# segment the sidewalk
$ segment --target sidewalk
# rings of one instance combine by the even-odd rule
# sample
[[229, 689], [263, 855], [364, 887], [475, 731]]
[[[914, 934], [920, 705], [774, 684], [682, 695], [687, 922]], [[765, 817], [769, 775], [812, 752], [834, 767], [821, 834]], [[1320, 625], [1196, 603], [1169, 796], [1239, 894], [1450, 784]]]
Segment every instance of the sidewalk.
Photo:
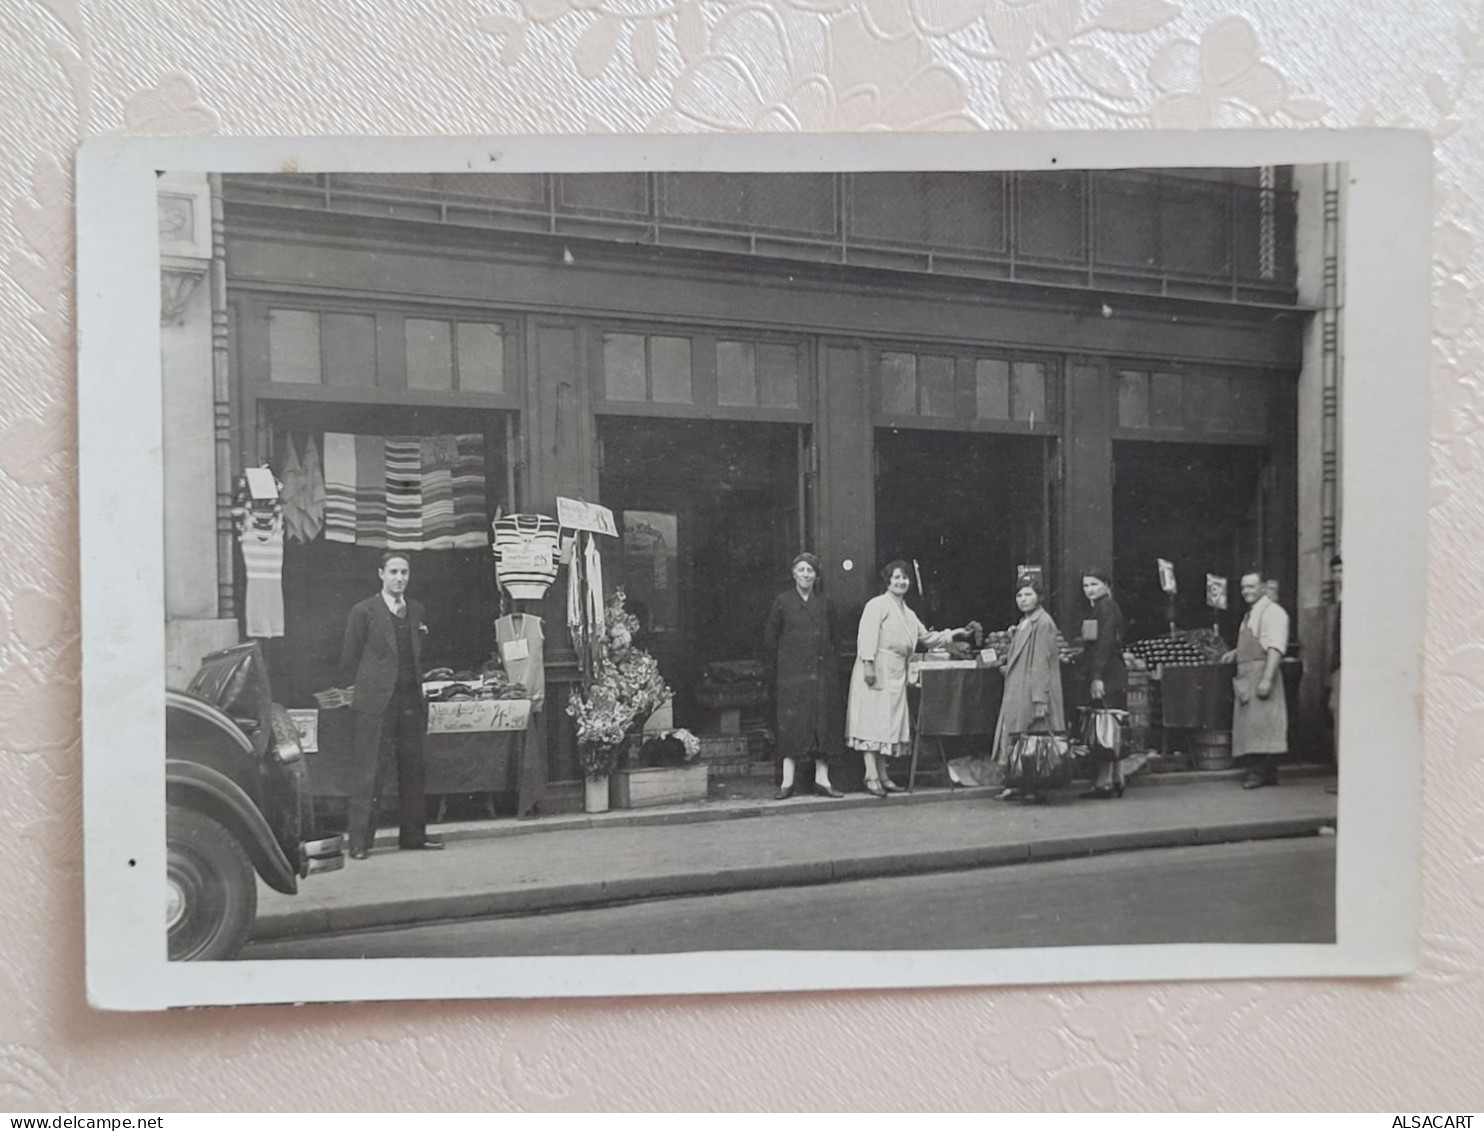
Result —
[[996, 789], [920, 790], [883, 801], [858, 794], [843, 800], [803, 797], [784, 802], [738, 801], [660, 810], [440, 828], [448, 843], [443, 852], [400, 852], [384, 837], [367, 861], [348, 861], [345, 870], [308, 878], [296, 896], [285, 896], [262, 886], [254, 939], [284, 938], [461, 918], [568, 910], [634, 900], [822, 883], [879, 876], [977, 868], [1110, 852], [1310, 835], [1335, 823], [1336, 797], [1325, 792], [1328, 777], [1289, 775], [1279, 787], [1244, 791], [1232, 775], [1188, 775], [1180, 784], [1164, 784], [1165, 775], [1135, 777], [1121, 801], [1081, 801], [1065, 790], [1043, 807], [994, 801]]

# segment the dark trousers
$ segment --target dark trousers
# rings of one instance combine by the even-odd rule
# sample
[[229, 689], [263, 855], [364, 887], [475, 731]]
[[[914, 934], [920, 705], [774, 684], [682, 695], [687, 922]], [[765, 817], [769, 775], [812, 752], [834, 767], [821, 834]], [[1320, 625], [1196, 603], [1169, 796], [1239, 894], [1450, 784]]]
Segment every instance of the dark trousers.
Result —
[[418, 845], [426, 838], [425, 770], [423, 760], [423, 736], [427, 722], [424, 706], [416, 695], [395, 694], [384, 714], [356, 714], [355, 759], [348, 803], [348, 832], [351, 849], [371, 848], [381, 793], [395, 764], [399, 809], [399, 844]]

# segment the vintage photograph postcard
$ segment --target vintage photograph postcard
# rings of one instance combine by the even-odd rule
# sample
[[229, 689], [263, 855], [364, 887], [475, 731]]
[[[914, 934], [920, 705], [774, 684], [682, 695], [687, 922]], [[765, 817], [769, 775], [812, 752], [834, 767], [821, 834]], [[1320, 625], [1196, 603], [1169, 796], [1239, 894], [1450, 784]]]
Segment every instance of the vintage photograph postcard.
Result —
[[100, 1009], [362, 999], [640, 995], [1127, 980], [1399, 975], [1413, 968], [1417, 929], [1429, 343], [1429, 145], [1405, 131], [1267, 132], [680, 138], [89, 140], [78, 155], [79, 392], [88, 992]]

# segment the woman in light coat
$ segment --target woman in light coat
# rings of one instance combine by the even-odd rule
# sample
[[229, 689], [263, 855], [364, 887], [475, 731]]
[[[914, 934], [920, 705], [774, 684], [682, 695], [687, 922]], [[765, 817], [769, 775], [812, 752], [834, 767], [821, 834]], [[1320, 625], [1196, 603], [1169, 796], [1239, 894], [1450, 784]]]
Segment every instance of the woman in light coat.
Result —
[[[1004, 676], [1004, 690], [994, 743], [994, 760], [1003, 767], [1007, 766], [1014, 740], [1025, 732], [1063, 734], [1066, 729], [1057, 625], [1043, 607], [1044, 589], [1034, 577], [1024, 575], [1017, 584], [1016, 603], [1023, 616], [1014, 631]], [[1002, 800], [1042, 801], [1045, 796], [1038, 790], [1009, 788], [999, 795]]]
[[856, 660], [850, 682], [846, 730], [847, 745], [863, 753], [867, 791], [878, 798], [901, 790], [886, 774], [885, 759], [911, 755], [911, 732], [907, 698], [907, 660], [918, 647], [932, 647], [971, 635], [971, 627], [930, 632], [904, 602], [911, 585], [908, 563], [895, 559], [881, 573], [887, 590], [866, 603], [859, 623]]

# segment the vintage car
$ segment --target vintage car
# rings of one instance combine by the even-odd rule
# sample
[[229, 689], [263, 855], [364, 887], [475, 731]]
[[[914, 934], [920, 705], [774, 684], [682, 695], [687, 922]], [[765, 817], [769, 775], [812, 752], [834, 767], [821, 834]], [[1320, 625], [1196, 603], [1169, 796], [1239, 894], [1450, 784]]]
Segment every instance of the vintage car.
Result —
[[344, 836], [313, 837], [313, 807], [299, 732], [285, 710], [272, 700], [265, 658], [257, 642], [234, 646], [206, 656], [185, 691], [166, 691], [168, 950], [170, 960], [206, 960], [234, 958], [247, 939], [257, 908], [257, 876], [276, 891], [294, 895], [301, 877], [344, 867]]

